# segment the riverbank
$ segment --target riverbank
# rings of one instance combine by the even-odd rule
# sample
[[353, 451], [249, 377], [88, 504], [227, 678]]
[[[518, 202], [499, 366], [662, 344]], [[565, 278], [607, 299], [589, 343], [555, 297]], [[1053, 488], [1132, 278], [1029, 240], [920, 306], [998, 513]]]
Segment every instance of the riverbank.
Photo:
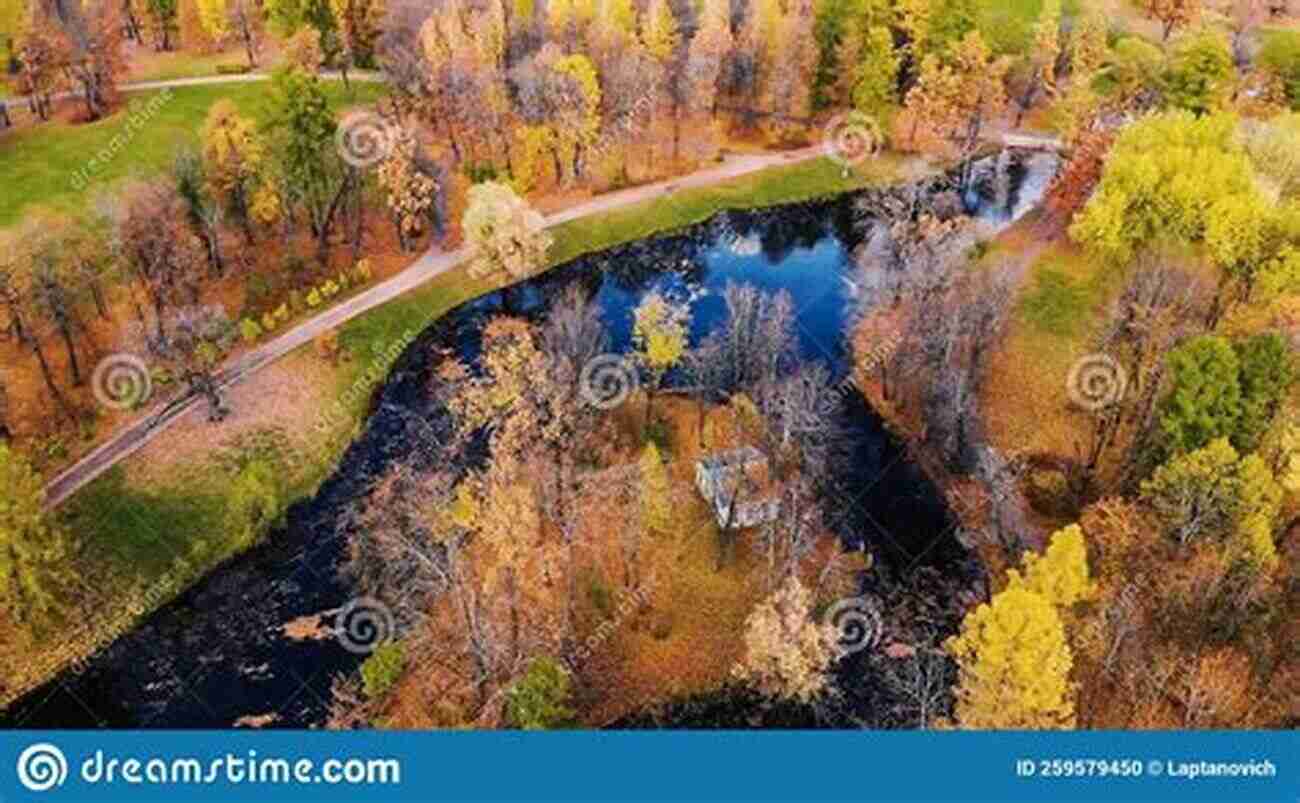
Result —
[[[192, 439], [183, 449], [161, 439], [110, 471], [69, 501], [64, 513], [79, 536], [78, 573], [96, 593], [82, 608], [84, 624], [34, 643], [12, 639], [0, 643], [0, 701], [4, 704], [103, 646], [215, 568], [255, 543], [279, 516], [265, 517], [253, 538], [231, 529], [226, 513], [232, 501], [231, 467], [260, 450], [273, 449], [290, 457], [281, 484], [279, 512], [316, 491], [351, 442], [370, 407], [370, 392], [382, 381], [402, 345], [455, 306], [494, 288], [471, 279], [459, 267], [346, 324], [338, 337], [345, 359], [331, 366], [305, 346], [243, 384], [237, 392], [245, 405], [217, 428], [187, 420], [182, 426]], [[709, 187], [682, 190], [620, 210], [562, 224], [555, 229], [556, 245], [549, 260], [551, 267], [582, 253], [695, 223], [722, 209], [768, 206], [839, 193], [892, 180], [900, 174], [901, 161], [890, 158], [847, 177], [827, 159], [779, 167]], [[289, 409], [274, 400], [287, 387], [300, 394]]]

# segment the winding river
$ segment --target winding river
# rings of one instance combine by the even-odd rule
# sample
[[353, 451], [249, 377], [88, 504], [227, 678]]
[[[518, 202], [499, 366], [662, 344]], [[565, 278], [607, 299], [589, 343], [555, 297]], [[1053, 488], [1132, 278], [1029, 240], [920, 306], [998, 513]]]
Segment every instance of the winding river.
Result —
[[[649, 290], [692, 298], [692, 341], [718, 326], [726, 313], [720, 292], [728, 282], [745, 282], [771, 292], [785, 290], [794, 298], [800, 358], [825, 362], [837, 381], [847, 375], [848, 357], [845, 329], [859, 293], [871, 291], [857, 283], [851, 253], [863, 236], [854, 223], [852, 195], [830, 201], [748, 213], [725, 213], [681, 233], [627, 245], [577, 260], [518, 286], [466, 303], [426, 329], [404, 352], [375, 396], [368, 424], [316, 495], [290, 509], [286, 524], [258, 546], [221, 567], [93, 658], [80, 674], [69, 671], [23, 697], [0, 716], [0, 728], [219, 728], [250, 722], [272, 727], [313, 727], [325, 721], [333, 678], [355, 670], [362, 659], [331, 638], [296, 640], [285, 636], [285, 623], [342, 607], [353, 595], [337, 571], [345, 549], [336, 522], [372, 479], [394, 460], [436, 459], [438, 429], [447, 423], [425, 390], [439, 351], [447, 349], [472, 357], [483, 322], [504, 309], [539, 318], [573, 283], [581, 283], [600, 305], [617, 351], [627, 348], [631, 334], [631, 311]], [[858, 499], [835, 524], [847, 541], [862, 541], [907, 560], [925, 560], [939, 565], [962, 560], [961, 547], [950, 538], [937, 544], [919, 534], [946, 531], [947, 513], [936, 490], [905, 458], [903, 450], [857, 393], [846, 394], [843, 413], [851, 427], [849, 467], [862, 480]], [[1004, 225], [1037, 204], [1056, 163], [1034, 157], [1008, 171], [965, 199], [969, 210], [993, 229]]]

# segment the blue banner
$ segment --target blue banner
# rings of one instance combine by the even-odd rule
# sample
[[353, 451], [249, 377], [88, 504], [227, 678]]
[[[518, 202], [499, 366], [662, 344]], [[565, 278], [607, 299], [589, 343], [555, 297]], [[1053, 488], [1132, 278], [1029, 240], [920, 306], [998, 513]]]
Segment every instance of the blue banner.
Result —
[[756, 800], [1153, 801], [1300, 801], [1297, 759], [1300, 735], [1295, 732], [1134, 733], [726, 732], [409, 733], [405, 732], [12, 732], [0, 733], [0, 801], [145, 800], [230, 800], [240, 795], [270, 800], [555, 800]]

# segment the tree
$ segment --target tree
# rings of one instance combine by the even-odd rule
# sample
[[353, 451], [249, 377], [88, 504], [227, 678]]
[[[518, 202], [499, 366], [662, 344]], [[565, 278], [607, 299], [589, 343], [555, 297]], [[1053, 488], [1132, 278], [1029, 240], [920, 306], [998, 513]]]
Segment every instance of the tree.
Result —
[[404, 132], [392, 142], [388, 156], [378, 167], [377, 176], [380, 188], [384, 190], [387, 204], [395, 225], [402, 250], [410, 250], [429, 224], [438, 225], [437, 217], [440, 186], [434, 174], [435, 169], [419, 152], [415, 137]]
[[1025, 113], [1041, 92], [1051, 96], [1057, 92], [1056, 81], [1057, 67], [1062, 51], [1060, 39], [1061, 29], [1061, 0], [1045, 0], [1034, 27], [1031, 48], [1026, 58], [1028, 75], [1024, 83], [1024, 92], [1017, 97], [1018, 112], [1016, 125], [1020, 124]]
[[123, 29], [120, 6], [112, 2], [91, 3], [82, 8], [68, 10], [65, 17], [55, 17], [57, 62], [62, 68], [68, 83], [76, 86], [86, 108], [89, 120], [97, 120], [107, 113], [108, 107], [116, 92], [116, 81], [127, 70], [121, 48]]
[[252, 120], [239, 114], [237, 107], [229, 100], [222, 99], [213, 104], [200, 131], [200, 137], [203, 171], [209, 190], [233, 215], [240, 224], [249, 243], [254, 240], [251, 222], [251, 202], [260, 182], [266, 160], [264, 144]]
[[67, 532], [44, 511], [43, 481], [28, 460], [4, 442], [0, 443], [0, 509], [0, 600], [16, 622], [38, 630], [50, 624], [62, 608], [64, 595], [72, 582], [67, 566], [71, 543]]
[[575, 712], [570, 706], [572, 697], [570, 676], [558, 662], [548, 657], [540, 657], [531, 661], [523, 677], [508, 689], [506, 697], [507, 719], [513, 727], [528, 730], [550, 730], [571, 727], [575, 722]]
[[1090, 577], [1087, 554], [1087, 546], [1082, 529], [1076, 523], [1052, 534], [1047, 548], [1044, 553], [1026, 552], [1022, 560], [1023, 574], [1015, 570], [1009, 571], [1011, 585], [1023, 584], [1026, 589], [1040, 595], [1059, 608], [1067, 609], [1079, 602], [1086, 601], [1095, 596], [1097, 589]]
[[476, 278], [487, 279], [502, 283], [523, 278], [540, 269], [553, 239], [546, 230], [543, 217], [508, 186], [499, 182], [489, 181], [474, 185], [469, 192], [468, 205], [462, 221], [462, 228], [467, 243], [474, 251], [469, 273]]
[[1271, 428], [1275, 415], [1295, 380], [1295, 365], [1289, 347], [1282, 337], [1272, 332], [1258, 334], [1233, 344], [1240, 363], [1241, 418], [1232, 438], [1233, 445], [1242, 453], [1254, 451], [1259, 445], [1265, 433]]
[[1203, 240], [1211, 209], [1205, 200], [1257, 192], [1251, 161], [1237, 143], [1235, 118], [1225, 115], [1195, 116], [1183, 110], [1145, 118], [1120, 132], [1095, 193], [1070, 228], [1071, 237], [1101, 258], [1125, 264], [1143, 247], [1164, 243]]
[[705, 126], [708, 135], [701, 140], [698, 156], [703, 157], [711, 154], [716, 145], [717, 133], [714, 115], [724, 61], [734, 46], [730, 22], [729, 4], [723, 0], [705, 0], [701, 11], [699, 28], [689, 42], [684, 75], [687, 112], [690, 117]]
[[1238, 455], [1226, 438], [1217, 438], [1202, 448], [1172, 458], [1156, 470], [1151, 478], [1142, 482], [1141, 499], [1152, 509], [1167, 535], [1183, 545], [1208, 537], [1221, 538], [1230, 532], [1239, 512], [1241, 496], [1240, 481], [1236, 470]]
[[1140, 0], [1145, 11], [1149, 17], [1158, 21], [1162, 24], [1163, 39], [1167, 41], [1172, 33], [1177, 29], [1189, 26], [1198, 21], [1203, 9], [1201, 0]]
[[1226, 339], [1212, 335], [1203, 335], [1183, 343], [1168, 355], [1166, 363], [1173, 384], [1161, 406], [1160, 425], [1166, 447], [1171, 452], [1187, 452], [1201, 448], [1217, 438], [1231, 437], [1237, 430], [1241, 416], [1240, 362], [1236, 353]]
[[655, 291], [647, 295], [634, 311], [633, 344], [638, 361], [651, 377], [647, 390], [646, 426], [652, 421], [653, 395], [658, 391], [666, 372], [681, 362], [688, 346], [690, 312], [686, 305], [675, 302]]
[[968, 729], [1068, 729], [1075, 726], [1074, 691], [1068, 678], [1073, 662], [1060, 615], [1049, 599], [1016, 583], [966, 615], [959, 634], [944, 644], [958, 664], [955, 716], [958, 726]]
[[1164, 97], [1170, 106], [1203, 115], [1222, 109], [1229, 97], [1236, 76], [1228, 40], [1222, 34], [1208, 29], [1182, 36], [1174, 45], [1163, 75], [1162, 83]]
[[836, 634], [830, 625], [812, 621], [812, 595], [795, 575], [791, 575], [777, 590], [759, 604], [746, 619], [744, 636], [745, 654], [733, 670], [734, 677], [773, 698], [810, 702], [824, 692], [827, 686], [829, 666], [836, 657]]
[[1264, 69], [1276, 76], [1282, 83], [1292, 111], [1300, 111], [1300, 37], [1290, 33], [1277, 32], [1266, 38], [1256, 61]]
[[672, 531], [673, 515], [670, 480], [661, 455], [656, 445], [651, 441], [646, 444], [639, 462], [641, 477], [641, 515], [643, 527], [647, 533], [666, 535]]
[[301, 204], [306, 210], [312, 233], [316, 237], [318, 259], [322, 265], [327, 264], [331, 232], [347, 195], [359, 186], [357, 171], [344, 163], [335, 142], [335, 136], [338, 126], [318, 77], [300, 69], [291, 67], [279, 70], [272, 79], [272, 115], [269, 128], [274, 152], [286, 186], [292, 189], [291, 200]]
[[868, 30], [866, 43], [862, 50], [862, 60], [855, 67], [856, 80], [853, 84], [851, 98], [854, 108], [864, 113], [879, 116], [884, 114], [897, 102], [899, 73], [901, 68], [901, 56], [895, 48], [891, 31], [882, 25]]

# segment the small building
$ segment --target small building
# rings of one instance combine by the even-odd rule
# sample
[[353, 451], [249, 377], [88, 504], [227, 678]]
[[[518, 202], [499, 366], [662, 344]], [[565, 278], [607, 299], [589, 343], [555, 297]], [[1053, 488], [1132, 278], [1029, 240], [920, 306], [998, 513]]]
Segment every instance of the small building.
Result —
[[766, 458], [754, 447], [744, 447], [710, 454], [696, 463], [696, 484], [700, 493], [711, 506], [720, 528], [742, 529], [760, 525], [774, 520], [779, 515], [779, 499], [775, 491]]

